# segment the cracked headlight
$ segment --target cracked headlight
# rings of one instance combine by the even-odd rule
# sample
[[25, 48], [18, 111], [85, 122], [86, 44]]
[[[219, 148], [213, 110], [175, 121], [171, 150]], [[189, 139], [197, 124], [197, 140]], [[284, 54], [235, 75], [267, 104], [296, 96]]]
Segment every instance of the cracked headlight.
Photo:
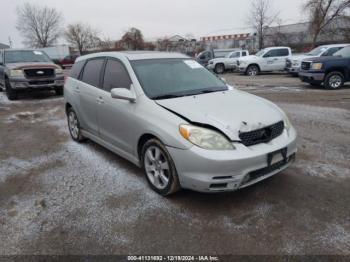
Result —
[[10, 76], [13, 77], [24, 77], [23, 71], [21, 70], [10, 70]]
[[193, 144], [204, 149], [211, 150], [233, 150], [236, 148], [232, 144], [228, 139], [218, 132], [210, 129], [199, 127], [191, 125], [184, 124], [180, 126], [180, 134], [186, 139]]

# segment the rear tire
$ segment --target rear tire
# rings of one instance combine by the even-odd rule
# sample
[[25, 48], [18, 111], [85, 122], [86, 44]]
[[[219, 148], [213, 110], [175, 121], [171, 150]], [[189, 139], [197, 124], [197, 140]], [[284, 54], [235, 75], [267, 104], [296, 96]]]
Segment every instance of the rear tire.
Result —
[[220, 64], [222, 63], [218, 64], [215, 66], [215, 73], [219, 74], [223, 74], [225, 72], [225, 68], [224, 64]]
[[342, 87], [343, 87], [344, 83], [344, 76], [341, 72], [335, 71], [327, 74], [325, 78], [324, 85], [326, 89], [334, 89], [332, 90], [338, 89]]
[[17, 100], [18, 96], [16, 90], [14, 90], [11, 86], [10, 81], [9, 83], [9, 79], [6, 78], [5, 80], [5, 84], [6, 94], [9, 100], [14, 101], [12, 100]]
[[67, 111], [67, 118], [69, 130], [71, 136], [73, 140], [79, 143], [80, 143], [86, 140], [85, 139], [81, 133], [81, 130], [78, 118], [76, 112], [70, 107]]
[[163, 144], [159, 140], [155, 139], [151, 139], [146, 142], [142, 148], [141, 155], [142, 156], [141, 160], [144, 170], [146, 178], [150, 186], [154, 191], [163, 196], [167, 196], [175, 193], [181, 189], [175, 165], [169, 153]]
[[246, 75], [251, 76], [255, 76], [259, 74], [260, 70], [258, 66], [254, 65], [250, 65], [250, 67], [249, 65], [246, 71]]

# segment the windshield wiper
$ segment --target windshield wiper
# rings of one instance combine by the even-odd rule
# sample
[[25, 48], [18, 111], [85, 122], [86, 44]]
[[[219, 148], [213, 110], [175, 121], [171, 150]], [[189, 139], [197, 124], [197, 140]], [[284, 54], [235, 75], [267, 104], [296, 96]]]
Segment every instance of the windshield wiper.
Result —
[[152, 97], [153, 100], [157, 100], [168, 99], [182, 97], [185, 95], [167, 94], [169, 95], [163, 95]]

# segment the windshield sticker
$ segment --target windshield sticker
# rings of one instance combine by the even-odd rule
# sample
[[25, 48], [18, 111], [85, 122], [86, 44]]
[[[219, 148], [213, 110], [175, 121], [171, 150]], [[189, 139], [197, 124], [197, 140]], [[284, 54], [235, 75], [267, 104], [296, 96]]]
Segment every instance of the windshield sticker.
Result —
[[40, 51], [34, 51], [34, 54], [37, 55], [42, 55], [44, 54]]
[[185, 60], [184, 63], [190, 67], [190, 68], [195, 69], [203, 68], [203, 66], [199, 64], [199, 63], [193, 60]]

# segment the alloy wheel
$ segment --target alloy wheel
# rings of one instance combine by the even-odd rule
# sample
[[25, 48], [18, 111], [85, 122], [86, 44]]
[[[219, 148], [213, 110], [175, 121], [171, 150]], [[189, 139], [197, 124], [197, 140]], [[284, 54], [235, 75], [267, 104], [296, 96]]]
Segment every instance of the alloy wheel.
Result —
[[74, 139], [78, 140], [79, 138], [79, 129], [78, 120], [76, 115], [74, 111], [70, 111], [68, 115], [68, 119], [69, 129], [71, 134]]
[[330, 77], [329, 81], [329, 85], [330, 87], [335, 89], [339, 88], [342, 84], [342, 80], [341, 76], [337, 75], [334, 75]]
[[147, 176], [152, 185], [158, 189], [162, 190], [166, 188], [168, 185], [170, 180], [170, 176], [169, 163], [161, 149], [155, 146], [151, 146], [146, 150], [144, 158], [144, 164]]
[[258, 69], [257, 68], [253, 66], [254, 67], [249, 67], [247, 73], [249, 76], [256, 76], [258, 73]]

